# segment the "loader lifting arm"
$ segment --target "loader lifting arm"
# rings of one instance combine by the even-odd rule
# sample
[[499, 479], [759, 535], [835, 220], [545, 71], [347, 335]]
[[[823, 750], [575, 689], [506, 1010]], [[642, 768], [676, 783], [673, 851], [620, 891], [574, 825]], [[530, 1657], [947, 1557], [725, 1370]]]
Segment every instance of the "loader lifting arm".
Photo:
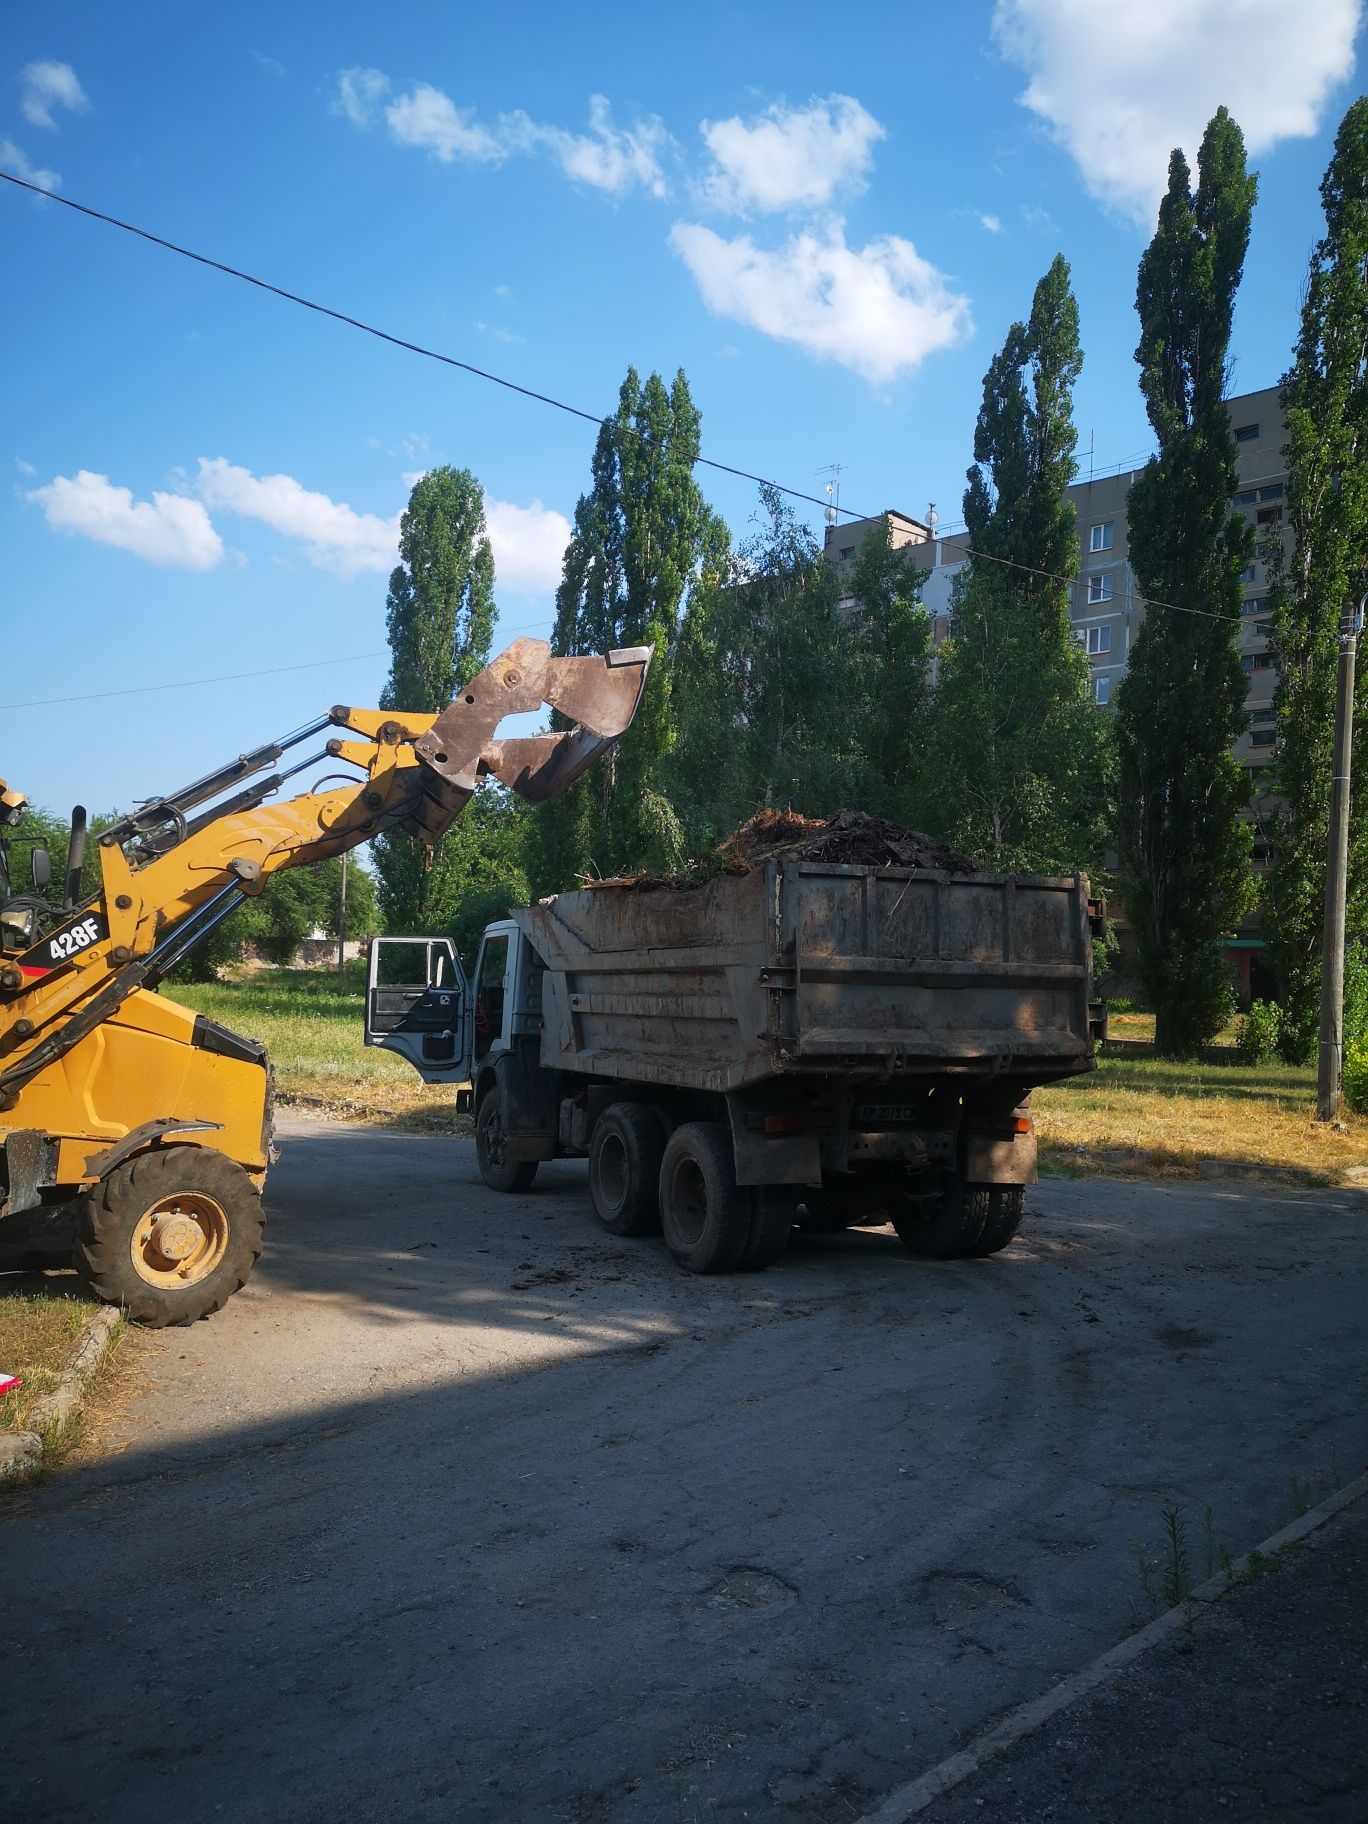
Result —
[[[21, 1090], [111, 1017], [135, 990], [154, 986], [245, 899], [259, 895], [274, 872], [330, 858], [396, 827], [433, 846], [462, 811], [481, 777], [492, 776], [534, 803], [563, 791], [628, 728], [641, 694], [652, 649], [638, 646], [592, 657], [553, 657], [547, 642], [520, 638], [481, 672], [447, 709], [435, 715], [337, 707], [290, 735], [242, 756], [177, 792], [146, 804], [99, 837], [102, 889], [78, 905], [70, 871], [65, 906], [11, 897], [0, 919], [0, 1114], [14, 1107]], [[536, 710], [546, 703], [576, 723], [566, 732], [499, 741], [496, 726], [508, 715]], [[302, 796], [267, 804], [285, 781], [330, 759], [358, 769], [359, 776], [330, 774]], [[333, 726], [340, 732], [302, 762], [267, 773], [286, 751]], [[0, 821], [15, 821], [24, 801], [0, 782]], [[39, 937], [42, 912], [60, 920]]]

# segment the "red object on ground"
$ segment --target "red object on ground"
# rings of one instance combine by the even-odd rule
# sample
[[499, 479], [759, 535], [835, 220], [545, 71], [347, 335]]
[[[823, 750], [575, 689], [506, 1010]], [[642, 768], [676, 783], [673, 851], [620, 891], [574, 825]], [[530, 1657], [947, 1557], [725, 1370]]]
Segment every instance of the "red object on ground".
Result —
[[22, 1385], [21, 1377], [0, 1372], [0, 1396], [16, 1390]]

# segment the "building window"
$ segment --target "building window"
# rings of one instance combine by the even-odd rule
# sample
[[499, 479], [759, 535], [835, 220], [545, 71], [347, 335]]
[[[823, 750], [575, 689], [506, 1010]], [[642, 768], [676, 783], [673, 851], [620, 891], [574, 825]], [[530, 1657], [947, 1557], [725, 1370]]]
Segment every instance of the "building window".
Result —
[[1090, 532], [1090, 552], [1097, 552], [1113, 549], [1115, 544], [1115, 521], [1107, 521], [1092, 526]]
[[1090, 657], [1110, 652], [1112, 641], [1112, 629], [1106, 625], [1075, 629], [1075, 637]]
[[1284, 499], [1284, 486], [1281, 482], [1262, 487], [1259, 491], [1259, 499], [1264, 502]]
[[843, 560], [847, 560], [854, 557], [855, 551], [855, 546], [843, 547], [839, 549], [839, 557]]
[[1105, 706], [1109, 704], [1111, 688], [1111, 678], [1104, 676], [1097, 676], [1093, 682], [1093, 694], [1098, 705]]
[[1272, 728], [1266, 729], [1256, 729], [1251, 732], [1251, 747], [1258, 749], [1271, 749], [1276, 744], [1276, 734]]
[[1235, 494], [1235, 504], [1241, 506], [1254, 505], [1258, 498], [1258, 491], [1254, 489], [1248, 489]]
[[1260, 429], [1258, 422], [1234, 428], [1234, 436], [1236, 443], [1245, 443], [1258, 440]]
[[1241, 582], [1247, 584], [1253, 584], [1255, 581], [1255, 567], [1254, 563], [1250, 563], [1242, 572], [1240, 578]]
[[1281, 522], [1283, 515], [1283, 510], [1281, 506], [1271, 506], [1258, 509], [1256, 516], [1257, 524], [1266, 525]]
[[1274, 655], [1268, 652], [1264, 652], [1247, 657], [1241, 659], [1242, 668], [1247, 672], [1261, 671], [1273, 669], [1275, 665]]
[[1112, 601], [1114, 592], [1114, 578], [1111, 573], [1089, 576], [1087, 599], [1090, 604], [1094, 604]]
[[1242, 615], [1248, 616], [1262, 611], [1265, 605], [1263, 598], [1247, 598], [1242, 602], [1241, 611]]

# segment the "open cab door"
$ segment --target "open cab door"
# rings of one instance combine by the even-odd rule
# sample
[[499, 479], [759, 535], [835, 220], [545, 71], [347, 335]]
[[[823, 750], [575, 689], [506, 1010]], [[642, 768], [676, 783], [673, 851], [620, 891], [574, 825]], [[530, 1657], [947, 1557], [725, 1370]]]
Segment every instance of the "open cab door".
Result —
[[365, 1044], [391, 1050], [409, 1062], [427, 1083], [464, 1083], [468, 1071], [467, 1014], [469, 998], [464, 973], [452, 939], [439, 937], [376, 937], [371, 944], [367, 971]]

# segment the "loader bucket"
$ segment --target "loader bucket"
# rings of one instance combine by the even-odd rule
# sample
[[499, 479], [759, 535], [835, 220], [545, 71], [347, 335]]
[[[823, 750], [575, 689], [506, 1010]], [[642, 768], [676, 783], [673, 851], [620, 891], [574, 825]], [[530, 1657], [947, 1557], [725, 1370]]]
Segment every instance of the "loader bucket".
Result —
[[[541, 802], [565, 790], [629, 728], [639, 702], [652, 653], [651, 646], [617, 649], [605, 655], [553, 657], [548, 642], [519, 638], [478, 675], [415, 744], [415, 751], [431, 774], [421, 835], [433, 842], [466, 804], [481, 774], [491, 774], [532, 802]], [[507, 716], [536, 710], [545, 704], [574, 719], [577, 726], [563, 732], [498, 741], [494, 738], [497, 725]]]

